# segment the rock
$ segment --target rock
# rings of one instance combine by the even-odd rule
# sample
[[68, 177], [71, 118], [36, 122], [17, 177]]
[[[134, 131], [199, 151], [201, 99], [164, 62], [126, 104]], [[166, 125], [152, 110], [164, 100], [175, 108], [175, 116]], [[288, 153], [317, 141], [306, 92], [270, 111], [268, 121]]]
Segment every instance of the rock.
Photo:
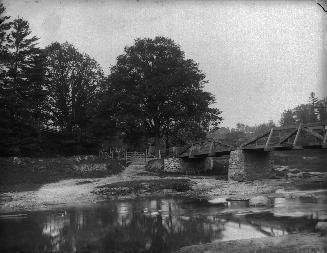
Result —
[[303, 172], [302, 175], [303, 173], [303, 177], [307, 178], [311, 177], [316, 176], [320, 177], [323, 176], [324, 173], [318, 172]]
[[308, 203], [317, 203], [318, 200], [317, 197], [311, 194], [307, 194], [303, 195], [300, 195], [299, 198], [301, 201], [301, 202]]
[[289, 169], [288, 166], [282, 166], [278, 167], [274, 169], [276, 176], [284, 176], [288, 173]]
[[287, 173], [287, 178], [302, 178], [303, 177], [303, 173], [301, 172], [297, 173]]
[[295, 168], [293, 169], [289, 169], [289, 173], [297, 174], [300, 173], [300, 170]]
[[153, 217], [161, 215], [160, 214], [160, 213], [156, 211], [152, 211], [154, 212], [151, 212], [151, 216]]
[[327, 232], [327, 222], [318, 222], [315, 227], [316, 230], [324, 233], [325, 235]]
[[13, 162], [18, 165], [22, 164], [23, 163], [21, 159], [18, 157], [13, 157]]
[[268, 198], [264, 196], [258, 196], [251, 198], [249, 201], [249, 206], [255, 207], [262, 206], [268, 206], [270, 205], [270, 201], [269, 198]]
[[226, 198], [217, 197], [219, 198], [215, 198], [207, 201], [211, 204], [227, 204], [227, 202]]

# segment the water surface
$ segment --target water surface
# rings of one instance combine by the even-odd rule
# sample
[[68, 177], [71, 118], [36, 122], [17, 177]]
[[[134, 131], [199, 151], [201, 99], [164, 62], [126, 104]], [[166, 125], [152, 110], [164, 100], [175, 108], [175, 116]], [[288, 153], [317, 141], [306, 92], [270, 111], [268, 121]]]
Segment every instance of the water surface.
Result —
[[9, 213], [0, 215], [0, 252], [154, 252], [172, 252], [184, 246], [211, 242], [281, 235], [304, 232], [314, 232], [317, 221], [327, 220], [327, 204], [324, 192], [321, 199], [302, 199], [286, 200], [282, 198], [275, 199], [273, 208], [248, 208], [245, 202], [231, 202], [228, 206], [214, 205], [204, 202], [181, 199], [150, 199], [119, 201], [108, 201], [97, 203], [92, 206], [20, 213]]

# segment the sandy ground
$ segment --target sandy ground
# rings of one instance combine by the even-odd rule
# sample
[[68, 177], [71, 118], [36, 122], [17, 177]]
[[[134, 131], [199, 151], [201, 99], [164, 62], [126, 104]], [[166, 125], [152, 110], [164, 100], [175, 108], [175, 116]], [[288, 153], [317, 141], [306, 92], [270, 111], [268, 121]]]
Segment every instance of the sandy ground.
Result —
[[[128, 181], [145, 180], [163, 180], [157, 175], [145, 172], [143, 165], [131, 165], [119, 174], [113, 176], [102, 178], [94, 178], [74, 179], [64, 180], [54, 183], [45, 184], [37, 190], [20, 192], [9, 192], [0, 194], [0, 212], [3, 213], [7, 212], [41, 210], [71, 206], [90, 205], [108, 198], [109, 197], [97, 193], [99, 188], [104, 187], [109, 184], [119, 182], [125, 182], [128, 188]], [[275, 194], [282, 188], [304, 182], [303, 179], [296, 179], [292, 180], [280, 179], [260, 180], [252, 182], [238, 182], [218, 180], [212, 177], [188, 176], [192, 183], [192, 189], [182, 194], [187, 197], [191, 197], [201, 199], [212, 199], [218, 197], [231, 197], [235, 199], [246, 199], [256, 195], [268, 195]], [[134, 198], [143, 196], [130, 194], [126, 196], [113, 196], [116, 198]], [[164, 178], [165, 180], [174, 179], [184, 179], [187, 177], [175, 176], [169, 176]], [[306, 179], [306, 182], [317, 180], [316, 178]], [[148, 197], [151, 192], [147, 192], [143, 195]]]
[[270, 237], [250, 239], [228, 241], [224, 242], [203, 244], [199, 245], [188, 246], [183, 248], [175, 253], [212, 253], [216, 252], [235, 253], [251, 253], [249, 252], [258, 253], [275, 253], [294, 252], [299, 253], [318, 252], [320, 253], [327, 252], [327, 237], [321, 237], [314, 234], [292, 234], [294, 235], [289, 235], [277, 237]]
[[[122, 172], [116, 175], [102, 178], [94, 178], [74, 179], [62, 180], [58, 182], [46, 184], [36, 190], [30, 191], [0, 193], [0, 212], [11, 212], [24, 210], [25, 211], [42, 210], [51, 208], [72, 206], [91, 205], [96, 202], [103, 200], [106, 196], [101, 196], [95, 193], [97, 188], [111, 183], [135, 180], [153, 180], [160, 179], [160, 177], [151, 175], [150, 176], [144, 175], [144, 165], [131, 165]], [[143, 175], [137, 175], [143, 173]]]
[[0, 212], [9, 212], [23, 210], [35, 210], [66, 206], [88, 205], [101, 200], [101, 197], [92, 192], [96, 189], [96, 187], [107, 184], [131, 179], [143, 169], [143, 166], [129, 166], [124, 171], [117, 175], [108, 177], [100, 178], [73, 179], [63, 180], [53, 183], [46, 184], [34, 191], [16, 192], [9, 192], [0, 194], [1, 199]]

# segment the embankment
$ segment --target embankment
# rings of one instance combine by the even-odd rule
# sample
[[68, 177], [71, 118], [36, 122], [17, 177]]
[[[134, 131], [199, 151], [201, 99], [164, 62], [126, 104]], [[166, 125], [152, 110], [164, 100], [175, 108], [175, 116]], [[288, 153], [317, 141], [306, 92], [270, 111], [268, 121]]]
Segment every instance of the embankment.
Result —
[[17, 191], [22, 191], [34, 189], [42, 184], [54, 182], [65, 179], [76, 178], [86, 178], [103, 177], [119, 173], [124, 169], [124, 164], [115, 160], [96, 157], [98, 156], [75, 156], [71, 157], [41, 158], [30, 158], [26, 157], [22, 158], [14, 157], [4, 158], [0, 158], [0, 192]]

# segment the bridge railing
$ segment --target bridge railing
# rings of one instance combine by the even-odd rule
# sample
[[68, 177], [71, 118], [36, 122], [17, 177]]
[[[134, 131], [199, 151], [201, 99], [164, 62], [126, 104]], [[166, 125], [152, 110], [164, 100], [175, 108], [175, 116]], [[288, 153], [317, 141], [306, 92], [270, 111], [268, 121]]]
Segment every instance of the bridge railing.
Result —
[[274, 127], [262, 134], [253, 138], [237, 147], [234, 147], [218, 141], [211, 140], [207, 140], [193, 143], [184, 149], [179, 155], [179, 157], [188, 158], [192, 158], [204, 156], [210, 156], [220, 154], [224, 154], [236, 149], [259, 149], [268, 151], [272, 149], [291, 149], [312, 148], [327, 148], [327, 122], [319, 122], [317, 123], [312, 123], [278, 127]]
[[250, 140], [240, 146], [241, 149], [254, 149], [263, 148], [268, 151], [271, 148], [295, 148], [304, 146], [311, 147], [318, 147], [325, 148], [327, 143], [327, 123], [310, 123], [308, 124], [303, 124], [281, 127], [275, 127], [266, 132], [261, 135], [257, 136]]
[[205, 140], [203, 141], [195, 142], [191, 144], [182, 151], [179, 156], [182, 157], [205, 156], [204, 155], [208, 154], [212, 155], [216, 153], [227, 153], [235, 149], [235, 147], [215, 140]]

